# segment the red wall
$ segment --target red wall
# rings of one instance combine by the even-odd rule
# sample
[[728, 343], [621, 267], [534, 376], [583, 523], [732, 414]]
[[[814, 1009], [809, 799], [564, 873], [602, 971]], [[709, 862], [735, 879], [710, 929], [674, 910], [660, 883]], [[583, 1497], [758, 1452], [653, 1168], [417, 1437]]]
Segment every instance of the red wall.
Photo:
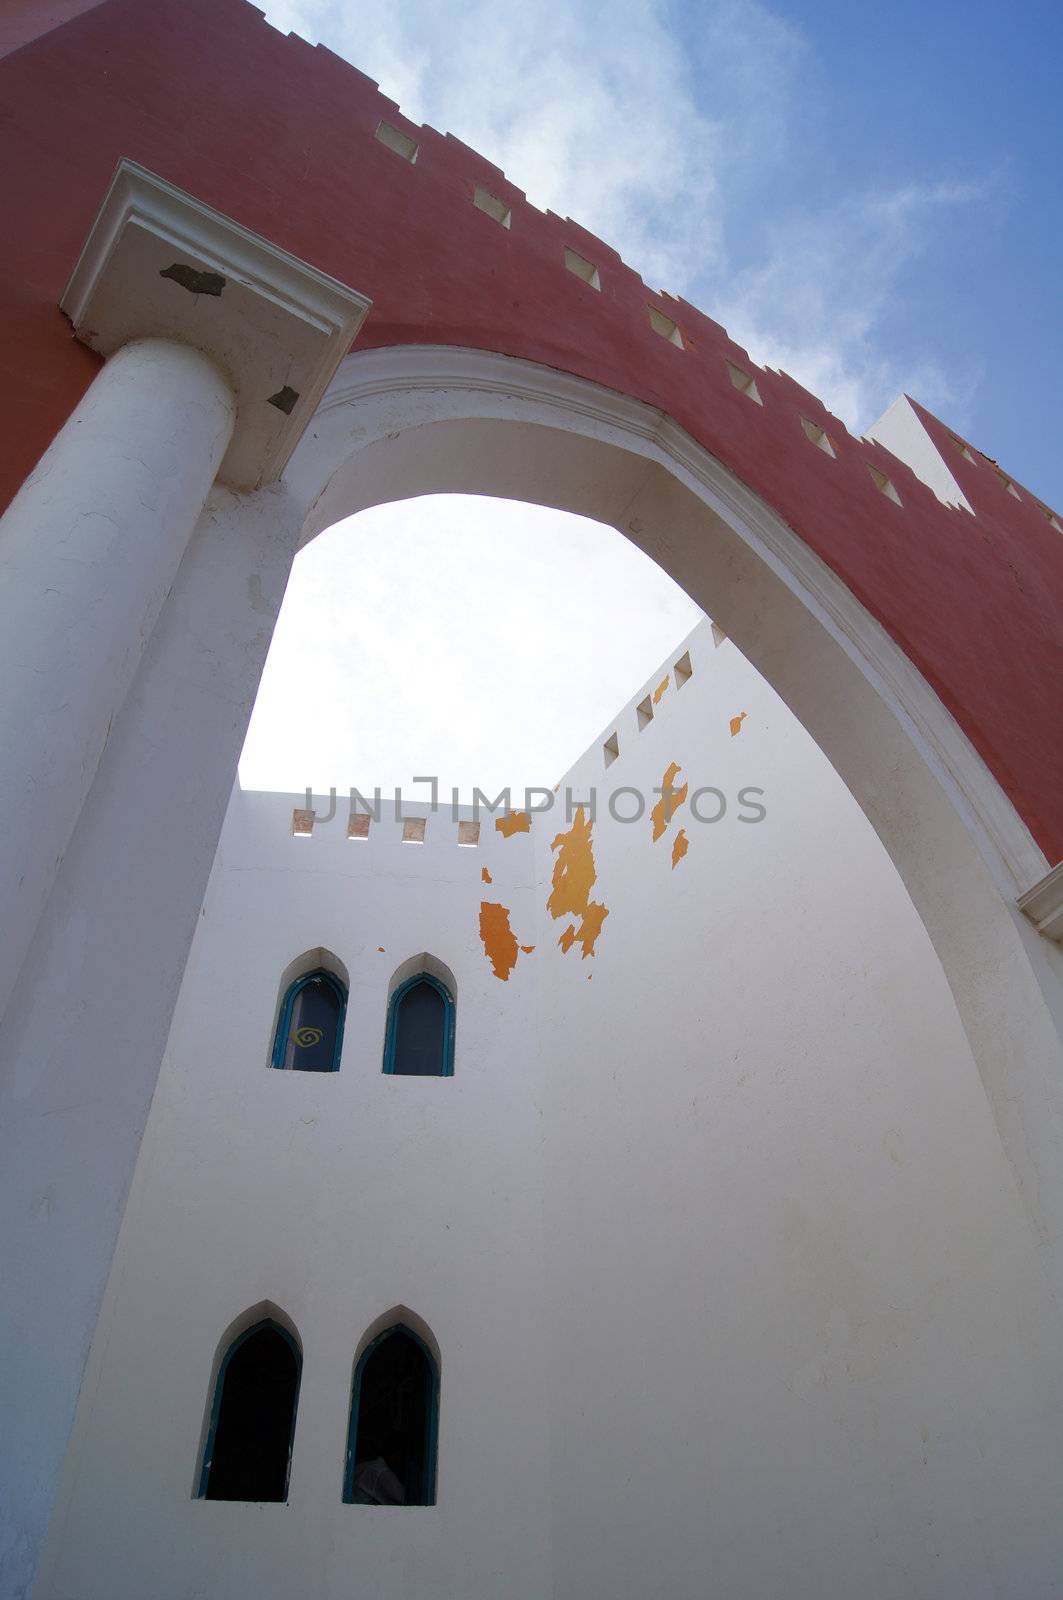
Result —
[[4, 0], [0, 13], [0, 58], [8, 54], [101, 2], [101, 0]]
[[[369, 80], [325, 50], [275, 32], [245, 0], [105, 0], [0, 60], [0, 188], [4, 233], [0, 278], [5, 334], [2, 352], [0, 506], [16, 491], [93, 376], [97, 359], [75, 341], [56, 305], [117, 161], [131, 158], [372, 298], [373, 310], [358, 347], [438, 342], [489, 349], [571, 371], [660, 407], [768, 501], [847, 584], [918, 666], [980, 752], [1053, 862], [1063, 857], [1063, 541], [1031, 496], [1014, 500], [987, 462], [968, 464], [953, 447], [948, 462], [978, 516], [949, 510], [881, 447], [857, 440], [789, 377], [755, 368], [721, 328], [688, 305], [651, 294], [614, 252], [569, 221], [534, 210], [496, 168], [454, 139], [407, 123]], [[412, 166], [372, 137], [381, 116], [416, 136], [421, 152]], [[509, 231], [470, 204], [476, 181], [513, 206]], [[599, 265], [602, 289], [597, 293], [564, 269], [566, 242]], [[653, 302], [679, 322], [687, 348], [682, 352], [650, 329], [646, 308]], [[755, 372], [762, 408], [734, 390], [723, 357]], [[833, 462], [806, 438], [799, 415], [826, 425], [839, 453]], [[899, 508], [878, 492], [866, 467], [869, 461], [888, 473], [905, 503]], [[950, 450], [949, 432], [929, 416], [926, 423]], [[40, 5], [43, 28], [63, 7]]]

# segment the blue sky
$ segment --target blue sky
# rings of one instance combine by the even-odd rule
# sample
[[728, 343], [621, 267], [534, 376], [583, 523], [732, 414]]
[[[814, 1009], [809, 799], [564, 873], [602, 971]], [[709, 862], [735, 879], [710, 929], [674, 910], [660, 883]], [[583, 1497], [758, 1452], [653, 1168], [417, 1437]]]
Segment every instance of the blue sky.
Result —
[[[720, 320], [762, 362], [786, 368], [860, 432], [907, 389], [1063, 515], [1060, 299], [1063, 5], [830, 1], [785, 6], [738, 0], [264, 0], [270, 21], [353, 60], [415, 119], [456, 134], [501, 166], [535, 203], [572, 216], [611, 243], [656, 287], [683, 294]], [[297, 559], [240, 767], [245, 787], [388, 786], [425, 772], [460, 786], [553, 785], [697, 619], [688, 597], [614, 532], [536, 508], [443, 497], [378, 508], [327, 531]], [[503, 692], [447, 619], [475, 610], [488, 658], [507, 661]], [[581, 635], [587, 667], [574, 683], [564, 642], [571, 626]], [[571, 617], [557, 612], [552, 570], [564, 560]], [[319, 691], [311, 705], [300, 690], [309, 673]]]
[[1056, 508], [1063, 508], [1060, 305], [1063, 5], [844, 0], [771, 6], [755, 0], [569, 0], [273, 0], [264, 0], [270, 21], [327, 44], [371, 74], [414, 117], [461, 136], [499, 164], [534, 200], [577, 218], [614, 244], [657, 287], [687, 294], [767, 362], [782, 365], [821, 394], [856, 430], [867, 427], [902, 387], [913, 392]]
[[[799, 120], [800, 138], [776, 173], [765, 173], [757, 209], [799, 218], [823, 214], [846, 196], [899, 194], [910, 184], [925, 192], [959, 190], [957, 201], [928, 205], [911, 239], [912, 249], [879, 308], [870, 343], [889, 354], [899, 374], [929, 362], [940, 373], [941, 393], [923, 397], [1054, 506], [1063, 500], [1063, 415], [1059, 375], [1063, 360], [1061, 261], [1063, 254], [1063, 94], [1063, 8], [1059, 4], [899, 3], [880, 5], [823, 0], [783, 11], [803, 39], [808, 73]], [[741, 255], [746, 266], [771, 253], [770, 230], [755, 224]], [[699, 7], [684, 7], [679, 25], [696, 59]]]

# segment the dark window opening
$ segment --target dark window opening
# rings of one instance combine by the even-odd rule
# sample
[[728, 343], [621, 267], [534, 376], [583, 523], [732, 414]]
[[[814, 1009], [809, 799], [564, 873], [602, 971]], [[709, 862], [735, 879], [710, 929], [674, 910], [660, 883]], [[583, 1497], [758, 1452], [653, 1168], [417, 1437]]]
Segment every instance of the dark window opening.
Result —
[[289, 1470], [301, 1361], [291, 1337], [274, 1323], [264, 1323], [249, 1331], [233, 1344], [223, 1362], [217, 1386], [202, 1475], [200, 1495], [209, 1499], [261, 1502], [285, 1502], [287, 1495]]
[[289, 987], [283, 1001], [274, 1046], [272, 1065], [278, 1069], [317, 1072], [338, 1071], [347, 993], [341, 983], [330, 973], [320, 969], [299, 979]]
[[438, 1385], [435, 1364], [421, 1340], [402, 1327], [391, 1329], [373, 1342], [359, 1361], [354, 1381], [344, 1501], [356, 1504], [423, 1505], [435, 1504], [435, 1470]]
[[453, 1069], [453, 1045], [454, 1007], [452, 997], [442, 984], [427, 974], [422, 974], [401, 986], [393, 997], [389, 1012], [384, 1069], [386, 1073], [398, 1075], [451, 1076]]

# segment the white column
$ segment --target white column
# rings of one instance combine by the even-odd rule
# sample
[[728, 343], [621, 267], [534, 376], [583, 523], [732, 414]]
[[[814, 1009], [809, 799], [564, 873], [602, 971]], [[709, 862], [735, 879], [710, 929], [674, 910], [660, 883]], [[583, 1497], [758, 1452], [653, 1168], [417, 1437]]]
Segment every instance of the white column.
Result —
[[218, 489], [210, 496], [108, 742], [0, 1028], [0, 1595], [5, 1600], [28, 1596], [59, 1479], [89, 1349], [190, 943], [197, 923], [247, 723], [306, 510], [279, 485], [257, 494], [237, 496]]
[[129, 343], [110, 358], [0, 522], [0, 964], [0, 1011], [2, 1015], [98, 766], [112, 723], [120, 710], [233, 431], [236, 404], [228, 380], [210, 359], [190, 347], [158, 338]]

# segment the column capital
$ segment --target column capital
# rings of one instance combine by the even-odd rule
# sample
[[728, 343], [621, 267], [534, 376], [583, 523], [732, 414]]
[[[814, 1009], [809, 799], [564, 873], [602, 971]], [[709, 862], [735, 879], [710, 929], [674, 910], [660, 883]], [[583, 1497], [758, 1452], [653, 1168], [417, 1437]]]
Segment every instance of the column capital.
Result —
[[275, 246], [133, 162], [123, 159], [118, 165], [60, 303], [79, 340], [106, 357], [136, 338], [164, 338], [186, 343], [208, 354], [227, 375], [237, 399], [237, 422], [218, 477], [234, 488], [252, 488], [277, 479], [371, 307], [369, 299]]

